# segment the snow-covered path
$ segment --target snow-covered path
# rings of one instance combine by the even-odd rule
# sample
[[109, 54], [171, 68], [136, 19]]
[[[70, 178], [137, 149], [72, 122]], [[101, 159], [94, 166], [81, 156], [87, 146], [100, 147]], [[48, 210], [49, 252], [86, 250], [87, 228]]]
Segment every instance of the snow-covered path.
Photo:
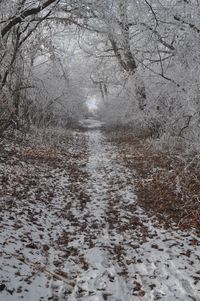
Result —
[[[165, 230], [155, 220], [149, 219], [145, 213], [139, 208], [134, 191], [134, 171], [130, 171], [116, 160], [117, 149], [106, 141], [97, 122], [90, 121], [84, 126], [88, 129], [83, 132], [74, 134], [74, 150], [84, 144], [83, 154], [80, 159], [80, 153], [72, 162], [67, 161], [62, 168], [56, 168], [43, 167], [43, 183], [40, 183], [40, 189], [48, 188], [53, 196], [50, 202], [45, 202], [40, 199], [37, 203], [34, 198], [35, 194], [24, 196], [18, 205], [11, 208], [5, 205], [2, 211], [1, 224], [1, 239], [2, 243], [0, 277], [0, 301], [16, 301], [20, 300], [39, 301], [53, 300], [86, 301], [137, 301], [141, 300], [148, 301], [160, 300], [165, 301], [181, 301], [200, 300], [200, 240], [193, 235], [176, 230]], [[36, 179], [35, 166], [27, 165], [33, 174]]]

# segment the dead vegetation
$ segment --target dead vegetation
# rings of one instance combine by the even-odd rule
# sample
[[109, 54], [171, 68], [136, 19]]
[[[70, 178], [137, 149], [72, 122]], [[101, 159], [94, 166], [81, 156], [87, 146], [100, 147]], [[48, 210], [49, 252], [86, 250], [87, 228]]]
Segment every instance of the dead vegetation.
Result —
[[130, 131], [119, 131], [117, 132], [107, 131], [107, 139], [118, 146], [118, 160], [124, 161], [122, 162], [133, 171], [136, 171], [136, 175], [133, 180], [137, 193], [139, 205], [143, 207], [150, 215], [156, 215], [160, 222], [165, 224], [166, 228], [175, 224], [182, 229], [194, 229], [200, 236], [200, 180], [199, 159], [198, 155], [187, 156], [182, 153], [173, 153], [157, 151], [151, 147], [144, 141], [134, 137]]
[[[0, 218], [1, 238], [2, 236], [0, 291], [2, 300], [11, 295], [16, 299], [43, 300], [92, 300], [96, 297], [100, 300], [128, 300], [129, 296], [146, 300], [161, 300], [164, 280], [167, 290], [166, 295], [173, 299], [183, 292], [186, 297], [178, 300], [194, 299], [199, 290], [199, 240], [193, 235], [180, 231], [168, 231], [152, 218], [147, 216], [135, 201], [135, 182], [139, 197], [144, 191], [144, 198], [142, 206], [154, 213], [154, 201], [151, 183], [156, 177], [161, 181], [168, 172], [170, 182], [176, 181], [176, 193], [182, 193], [181, 176], [174, 178], [170, 171], [181, 163], [169, 157], [148, 150], [143, 143], [132, 139], [130, 133], [117, 140], [117, 134], [111, 145], [107, 142], [102, 134], [91, 130], [86, 133], [73, 131], [72, 135], [66, 136], [66, 147], [34, 144], [29, 141], [21, 143], [7, 139], [0, 141], [0, 207], [2, 214]], [[183, 278], [187, 284], [188, 278], [193, 284], [192, 288], [185, 292], [182, 284]], [[177, 278], [181, 293], [175, 288], [172, 292], [170, 284]], [[188, 165], [183, 164], [185, 175], [189, 172], [195, 160]], [[166, 192], [163, 188], [163, 198], [167, 199], [168, 185], [166, 181]], [[158, 206], [158, 215], [167, 208], [162, 206]], [[158, 184], [154, 189], [161, 196]], [[138, 177], [132, 174], [136, 169]], [[118, 147], [113, 146], [116, 140]], [[129, 168], [122, 165], [126, 164]]]

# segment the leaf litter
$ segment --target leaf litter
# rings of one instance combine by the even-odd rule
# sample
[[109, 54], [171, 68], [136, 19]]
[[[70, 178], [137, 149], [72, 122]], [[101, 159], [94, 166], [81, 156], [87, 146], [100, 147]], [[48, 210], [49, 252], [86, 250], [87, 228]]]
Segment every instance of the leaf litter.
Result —
[[200, 300], [200, 238], [190, 231], [183, 231], [177, 227], [166, 229], [158, 219], [150, 217], [139, 205], [137, 196], [135, 192], [135, 171], [118, 161], [118, 148], [108, 141], [95, 120], [95, 128], [91, 127], [93, 122], [88, 120], [84, 130], [74, 131], [68, 139], [68, 145], [55, 149], [40, 146], [22, 145], [8, 141], [1, 141], [1, 155], [0, 174], [1, 178], [0, 201], [1, 210], [0, 223], [1, 256], [0, 273], [0, 300], [9, 301], [28, 300], [32, 301], [53, 300], [121, 301], [138, 300], [161, 300], [166, 301], [177, 300], [181, 301]]

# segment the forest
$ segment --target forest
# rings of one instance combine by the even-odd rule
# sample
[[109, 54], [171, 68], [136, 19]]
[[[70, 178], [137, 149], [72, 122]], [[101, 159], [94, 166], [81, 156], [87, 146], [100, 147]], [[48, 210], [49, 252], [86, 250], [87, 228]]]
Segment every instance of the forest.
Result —
[[167, 1], [108, 1], [8, 1], [1, 0], [0, 5], [1, 19], [0, 23], [1, 27], [0, 56], [1, 67], [0, 126], [1, 133], [9, 127], [13, 127], [23, 131], [29, 131], [32, 127], [41, 128], [52, 126], [57, 127], [68, 127], [88, 112], [85, 103], [88, 97], [93, 97], [100, 101], [98, 113], [107, 124], [114, 126], [121, 124], [134, 127], [135, 133], [140, 136], [159, 139], [161, 143], [176, 147], [177, 142], [193, 151], [199, 151], [199, 39], [200, 31], [199, 16], [200, 12], [199, 1], [179, 0]]
[[17, 301], [21, 300], [38, 301], [140, 301], [183, 301], [200, 300], [200, 62], [200, 0], [0, 0], [0, 301]]

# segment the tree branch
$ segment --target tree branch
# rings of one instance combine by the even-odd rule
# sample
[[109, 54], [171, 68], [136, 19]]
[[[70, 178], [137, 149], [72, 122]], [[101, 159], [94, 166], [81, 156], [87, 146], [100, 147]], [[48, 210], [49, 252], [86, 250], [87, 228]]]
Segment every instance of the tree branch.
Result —
[[47, 0], [46, 2], [34, 8], [30, 9], [27, 10], [23, 12], [18, 16], [13, 19], [3, 28], [1, 32], [1, 36], [3, 37], [16, 25], [20, 23], [28, 17], [32, 15], [35, 15], [39, 13], [52, 4], [58, 1], [56, 0]]
[[176, 16], [178, 15], [174, 16], [174, 19], [177, 21], [181, 22], [183, 24], [188, 25], [190, 28], [194, 29], [197, 33], [200, 33], [200, 29], [196, 27], [196, 25], [186, 21], [182, 19], [178, 16]]

